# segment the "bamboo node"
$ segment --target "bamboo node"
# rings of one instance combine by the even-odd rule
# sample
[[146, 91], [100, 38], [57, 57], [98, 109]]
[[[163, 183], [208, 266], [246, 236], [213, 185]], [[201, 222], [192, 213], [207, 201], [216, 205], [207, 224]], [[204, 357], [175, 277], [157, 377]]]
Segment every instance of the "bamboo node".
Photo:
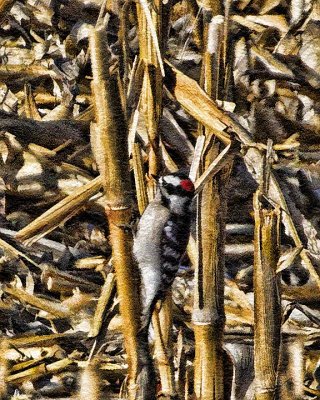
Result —
[[107, 213], [109, 211], [117, 211], [128, 210], [132, 207], [127, 205], [121, 206], [114, 206], [106, 205], [106, 209]]
[[261, 394], [268, 393], [272, 393], [276, 392], [277, 388], [271, 387], [270, 388], [266, 387], [268, 388], [258, 387], [256, 388], [257, 392], [257, 393]]
[[225, 319], [226, 318], [222, 315], [218, 315], [218, 313], [209, 311], [210, 310], [195, 310], [192, 315], [192, 321], [194, 325], [219, 325], [219, 326], [224, 323]]

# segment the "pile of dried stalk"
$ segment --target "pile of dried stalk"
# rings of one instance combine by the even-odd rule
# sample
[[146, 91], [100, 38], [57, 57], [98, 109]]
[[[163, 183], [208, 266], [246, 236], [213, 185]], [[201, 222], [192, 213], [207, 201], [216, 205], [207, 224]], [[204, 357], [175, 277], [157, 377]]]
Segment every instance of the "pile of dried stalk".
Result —
[[107, 398], [148, 399], [139, 356], [139, 276], [131, 253], [132, 239], [139, 216], [154, 196], [157, 176], [184, 168], [195, 181], [197, 192], [194, 207], [194, 224], [187, 252], [172, 289], [164, 303], [154, 314], [150, 340], [157, 372], [156, 388], [159, 397], [187, 399], [320, 399], [320, 275], [319, 196], [320, 184], [320, 3], [316, 0], [155, 1], [75, 0], [0, 0], [0, 147], [1, 151], [0, 196], [0, 263], [1, 285], [0, 314], [0, 399], [57, 398], [87, 400]]

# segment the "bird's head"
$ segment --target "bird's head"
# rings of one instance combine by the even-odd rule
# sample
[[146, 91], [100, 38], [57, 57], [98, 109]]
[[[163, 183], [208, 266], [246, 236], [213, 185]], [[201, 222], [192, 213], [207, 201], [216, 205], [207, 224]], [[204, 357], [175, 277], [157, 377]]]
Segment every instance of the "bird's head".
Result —
[[195, 192], [194, 184], [187, 175], [177, 172], [179, 173], [174, 173], [160, 177], [159, 182], [159, 190], [161, 195], [161, 199], [164, 205], [168, 207], [173, 213], [178, 214], [183, 214], [188, 212], [191, 201], [194, 196]]

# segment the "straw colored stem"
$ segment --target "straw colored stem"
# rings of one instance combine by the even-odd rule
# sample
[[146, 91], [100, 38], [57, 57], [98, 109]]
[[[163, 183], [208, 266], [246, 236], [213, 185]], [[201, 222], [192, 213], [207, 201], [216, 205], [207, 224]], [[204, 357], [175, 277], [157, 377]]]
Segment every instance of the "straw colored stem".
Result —
[[199, 49], [200, 50], [202, 49], [203, 45], [202, 24], [201, 18], [200, 17], [202, 9], [202, 6], [199, 6], [196, 0], [192, 0], [187, 3], [188, 10], [192, 16], [193, 22], [193, 36], [195, 43]]
[[[152, 31], [154, 26], [158, 39], [162, 37], [162, 1], [156, 0], [148, 10], [143, 5], [144, 1], [137, 3], [137, 7], [139, 31], [139, 40], [140, 58], [144, 61], [145, 67], [141, 94], [142, 98], [141, 104], [144, 117], [147, 128], [150, 146], [149, 151], [149, 169], [148, 173], [149, 177], [158, 175], [160, 167], [160, 157], [158, 129], [162, 111], [162, 60], [159, 60], [157, 49], [160, 49], [160, 40], [155, 41]], [[153, 179], [149, 179], [148, 184], [149, 197], [153, 199], [155, 187], [155, 183]], [[151, 20], [147, 17], [150, 12]]]
[[80, 382], [80, 386], [78, 395], [77, 400], [99, 400], [103, 398], [101, 388], [101, 377], [98, 370], [99, 366], [97, 360], [93, 359], [92, 361], [87, 363], [83, 370], [81, 374]]
[[[40, 65], [24, 66], [26, 65], [11, 65], [8, 64], [0, 66], [0, 80], [18, 79], [16, 78], [32, 79], [39, 78], [39, 76], [44, 77], [51, 77], [55, 79], [59, 79], [58, 75], [52, 70], [47, 69], [47, 68]], [[12, 3], [8, 1], [7, 3], [10, 7]]]
[[123, 85], [124, 93], [127, 93], [128, 89], [129, 81], [129, 44], [128, 39], [129, 23], [130, 1], [126, 0], [123, 5], [121, 9], [119, 37], [122, 47], [122, 65], [124, 73], [123, 80]]
[[175, 384], [173, 370], [174, 370], [173, 361], [172, 334], [172, 295], [170, 291], [166, 297], [165, 301], [162, 303], [160, 312], [155, 312], [153, 315], [152, 321], [156, 339], [155, 342], [154, 354], [159, 371], [161, 382], [161, 391], [164, 396], [175, 396]]
[[31, 85], [27, 84], [24, 88], [25, 97], [24, 98], [24, 102], [25, 114], [27, 118], [31, 118], [40, 121], [41, 117], [37, 108], [35, 100], [32, 92]]
[[105, 282], [101, 290], [101, 293], [98, 301], [93, 319], [91, 329], [87, 337], [96, 337], [99, 333], [103, 323], [103, 318], [106, 312], [106, 308], [111, 299], [114, 292], [115, 284], [115, 276], [113, 273], [109, 273]]
[[60, 303], [56, 303], [45, 299], [41, 299], [41, 298], [34, 295], [30, 294], [24, 290], [13, 287], [7, 286], [3, 287], [3, 291], [8, 294], [18, 299], [20, 302], [29, 304], [41, 310], [45, 311], [51, 315], [53, 319], [55, 317], [60, 318], [67, 318], [71, 314], [68, 308], [64, 306]]
[[223, 355], [221, 347], [222, 336], [220, 331], [215, 329], [213, 325], [209, 324], [207, 325], [194, 325], [195, 343], [195, 361], [194, 366], [195, 370], [194, 383], [194, 388], [197, 399], [223, 399], [223, 359]]
[[135, 181], [136, 192], [138, 204], [139, 211], [141, 216], [147, 206], [148, 202], [147, 189], [146, 191], [145, 178], [143, 168], [143, 163], [141, 153], [141, 149], [139, 143], [134, 143], [132, 154], [133, 158], [133, 166]]
[[9, 346], [8, 343], [7, 339], [3, 338], [1, 340], [0, 349], [1, 353], [0, 358], [0, 399], [6, 399], [7, 397], [7, 386], [5, 383], [9, 373], [9, 365], [6, 352], [7, 352]]
[[24, 348], [38, 346], [46, 347], [47, 346], [51, 346], [64, 340], [68, 342], [69, 341], [79, 341], [84, 336], [78, 333], [74, 334], [66, 333], [51, 334], [38, 336], [32, 336], [9, 338], [9, 345], [19, 348]]
[[277, 263], [280, 251], [279, 242], [279, 232], [280, 214], [279, 209], [271, 210], [263, 209], [259, 200], [259, 190], [254, 197], [255, 230], [254, 275], [255, 314], [254, 343], [255, 360], [254, 363], [255, 368], [256, 396], [256, 400], [272, 400], [277, 399], [277, 375], [281, 337], [281, 300], [278, 287], [278, 279], [276, 275]]
[[66, 358], [47, 365], [44, 363], [21, 372], [7, 376], [6, 382], [15, 383], [15, 384], [24, 382], [25, 381], [32, 381], [49, 374], [53, 374], [65, 369], [74, 363], [73, 359]]
[[230, 136], [223, 131], [227, 126], [224, 124], [225, 116], [222, 111], [218, 109], [218, 108], [209, 95], [204, 92], [200, 87], [198, 83], [191, 78], [185, 75], [174, 67], [168, 62], [166, 62], [167, 69], [166, 70], [166, 79], [165, 83], [170, 91], [186, 111], [190, 113], [195, 119], [208, 128], [226, 145], [230, 144]]
[[180, 399], [184, 399], [189, 394], [187, 393], [186, 392], [186, 382], [187, 364], [187, 360], [184, 341], [184, 335], [183, 330], [180, 330], [178, 335], [177, 342], [177, 377], [177, 388], [178, 394]]
[[87, 203], [91, 197], [98, 193], [102, 185], [101, 177], [97, 177], [90, 182], [77, 189], [70, 195], [63, 199], [37, 218], [24, 228], [19, 231], [16, 235], [16, 239], [23, 241], [28, 240], [30, 244], [38, 240], [53, 230], [79, 212]]
[[[132, 213], [131, 206], [131, 193], [130, 188], [127, 131], [124, 114], [122, 110], [117, 78], [109, 75], [109, 54], [107, 46], [107, 34], [104, 26], [99, 26], [92, 31], [90, 38], [90, 45], [93, 76], [92, 88], [93, 88], [96, 122], [92, 127], [91, 140], [93, 150], [102, 178], [102, 183], [105, 191], [106, 205], [106, 213], [108, 218], [110, 234], [110, 241], [112, 248], [113, 265], [116, 273], [117, 283], [117, 289], [120, 301], [120, 310], [123, 320], [123, 331], [126, 351], [128, 358], [128, 377], [129, 399], [135, 399], [137, 392], [137, 378], [139, 370], [139, 346], [138, 335], [140, 320], [140, 309], [138, 289], [138, 272], [132, 258], [132, 233], [130, 227]], [[139, 385], [147, 385], [148, 381], [142, 381]]]
[[[225, 318], [224, 309], [224, 255], [225, 211], [221, 181], [223, 174], [219, 174], [216, 178], [211, 178], [214, 174], [214, 168], [228, 151], [229, 146], [217, 157], [220, 145], [212, 140], [218, 128], [199, 125], [199, 133], [204, 133], [206, 139], [199, 171], [203, 176], [207, 175], [207, 180], [203, 180], [203, 184], [198, 186], [203, 188], [198, 197], [196, 226], [197, 232], [197, 251], [195, 301], [193, 316], [195, 339], [195, 361], [194, 384], [196, 398], [201, 400], [218, 399], [224, 399], [224, 365], [222, 343]], [[204, 18], [203, 25], [203, 33], [204, 53], [200, 84], [210, 97], [217, 98], [219, 79], [220, 48], [218, 44], [215, 49], [209, 49], [209, 27], [208, 18]], [[220, 3], [216, 1], [210, 1], [207, 6], [215, 16], [220, 11]], [[213, 31], [215, 43], [220, 44], [219, 25], [214, 33]], [[224, 140], [223, 136], [219, 134], [219, 139]], [[208, 11], [204, 11], [205, 16]]]
[[[206, 184], [198, 196], [197, 205], [197, 241], [198, 251], [195, 276], [195, 302], [192, 320], [194, 325], [195, 341], [195, 364], [194, 387], [196, 398], [201, 400], [214, 399], [224, 399], [223, 352], [222, 348], [223, 330], [225, 320], [223, 298], [224, 292], [224, 204], [221, 187], [221, 175]], [[209, 145], [202, 167], [203, 170], [209, 165], [215, 157], [217, 152], [216, 146]]]
[[[223, 70], [220, 70], [220, 66], [222, 35], [221, 21], [216, 22], [213, 18], [209, 23], [206, 14], [203, 23], [203, 39], [204, 47], [202, 67], [202, 72], [200, 82], [201, 87], [214, 99], [219, 99], [219, 86], [223, 76]], [[220, 10], [220, 3], [217, 1], [211, 4], [213, 15], [218, 15]]]
[[[122, 227], [127, 226], [131, 217], [131, 210], [123, 210], [113, 211], [109, 210], [108, 216], [110, 231], [110, 240], [112, 248], [113, 261], [113, 265], [115, 269], [117, 278], [117, 288], [120, 300], [120, 311], [124, 322], [123, 329], [126, 351], [127, 351], [129, 368], [129, 378], [132, 386], [128, 385], [133, 389], [135, 385], [136, 378], [138, 371], [138, 341], [137, 336], [139, 328], [139, 297], [137, 292], [138, 284], [138, 276], [134, 266], [131, 254], [132, 242], [132, 234]], [[132, 392], [130, 398], [135, 394]]]

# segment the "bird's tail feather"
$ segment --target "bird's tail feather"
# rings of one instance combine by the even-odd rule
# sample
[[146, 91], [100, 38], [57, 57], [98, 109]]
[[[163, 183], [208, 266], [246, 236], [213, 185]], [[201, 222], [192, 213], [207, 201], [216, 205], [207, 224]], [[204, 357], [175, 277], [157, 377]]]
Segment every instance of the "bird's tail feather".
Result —
[[156, 400], [156, 375], [152, 358], [148, 342], [148, 326], [139, 331], [139, 352], [140, 370], [137, 379], [138, 390], [137, 393], [137, 399], [146, 400]]
[[148, 339], [149, 333], [149, 328], [151, 323], [152, 315], [156, 305], [157, 301], [161, 299], [162, 296], [159, 291], [158, 294], [154, 297], [152, 301], [143, 314], [141, 322], [141, 327], [138, 334], [139, 344], [139, 357], [141, 368], [139, 372], [137, 383], [138, 383], [138, 394], [137, 398], [143, 400], [156, 400], [156, 375], [152, 358], [150, 351], [149, 343]]

